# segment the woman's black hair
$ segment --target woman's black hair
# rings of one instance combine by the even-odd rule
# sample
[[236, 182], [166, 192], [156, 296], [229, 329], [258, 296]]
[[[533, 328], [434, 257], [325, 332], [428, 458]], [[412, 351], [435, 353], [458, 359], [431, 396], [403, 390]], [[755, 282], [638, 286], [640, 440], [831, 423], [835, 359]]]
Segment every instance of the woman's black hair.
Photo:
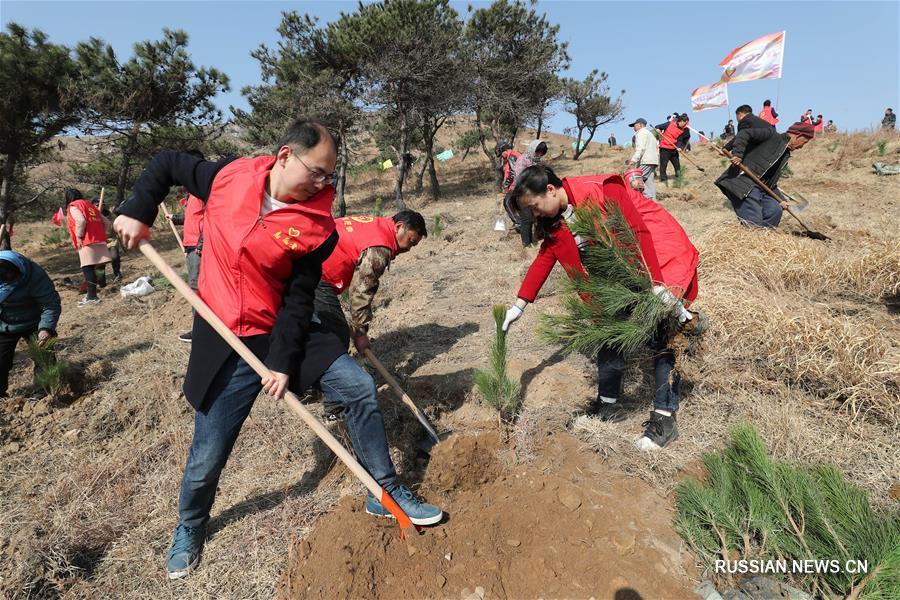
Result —
[[[527, 193], [535, 195], [542, 195], [546, 193], [548, 184], [558, 188], [562, 186], [562, 181], [550, 167], [538, 164], [526, 168], [517, 179], [509, 200], [507, 211], [511, 208], [518, 211], [524, 210], [519, 201], [522, 196]], [[542, 239], [550, 232], [558, 227], [561, 220], [561, 213], [552, 217], [538, 217], [534, 218], [535, 226], [535, 238]]]
[[83, 194], [77, 189], [73, 188], [65, 189], [64, 197], [65, 197], [66, 204], [70, 203], [76, 200], [84, 198]]
[[546, 154], [546, 153], [548, 149], [547, 145], [545, 142], [541, 142], [536, 148], [534, 152], [535, 155], [541, 155]]

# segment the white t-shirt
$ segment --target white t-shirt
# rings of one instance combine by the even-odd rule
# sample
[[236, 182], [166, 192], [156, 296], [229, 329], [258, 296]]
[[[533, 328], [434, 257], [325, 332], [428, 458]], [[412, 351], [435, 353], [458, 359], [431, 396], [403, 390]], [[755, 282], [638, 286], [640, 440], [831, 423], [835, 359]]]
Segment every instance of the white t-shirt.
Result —
[[273, 198], [265, 191], [260, 216], [264, 216], [273, 211], [276, 210], [288, 207], [289, 203], [282, 202]]

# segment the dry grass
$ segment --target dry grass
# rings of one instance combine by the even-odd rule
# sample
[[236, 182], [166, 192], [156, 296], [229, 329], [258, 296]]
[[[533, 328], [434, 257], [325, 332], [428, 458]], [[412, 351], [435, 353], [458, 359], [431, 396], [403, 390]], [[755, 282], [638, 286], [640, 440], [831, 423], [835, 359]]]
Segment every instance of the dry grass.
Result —
[[[205, 548], [202, 569], [185, 581], [170, 583], [164, 578], [163, 561], [175, 521], [178, 488], [192, 429], [191, 411], [179, 394], [188, 349], [173, 339], [189, 321], [189, 309], [168, 290], [125, 303], [108, 294], [98, 308], [76, 310], [77, 292], [63, 289], [62, 355], [83, 369], [86, 393], [71, 405], [53, 405], [50, 416], [33, 416], [12, 402], [0, 409], [0, 584], [5, 596], [271, 598], [292, 537], [303, 537], [340, 496], [360, 491], [298, 421], [271, 400], [259, 399], [224, 473], [213, 514], [214, 533]], [[710, 314], [713, 328], [700, 353], [683, 361], [685, 384], [678, 443], [652, 456], [632, 449], [652, 396], [647, 357], [629, 366], [626, 393], [636, 410], [627, 422], [610, 426], [582, 416], [571, 425], [581, 438], [624, 473], [641, 476], [665, 488], [696, 468], [700, 454], [723, 445], [728, 425], [743, 418], [756, 424], [776, 457], [803, 462], [834, 462], [883, 506], [900, 467], [896, 451], [898, 324], [883, 303], [898, 293], [900, 249], [896, 241], [896, 184], [868, 174], [877, 139], [846, 139], [852, 146], [838, 175], [821, 167], [841, 149], [827, 150], [828, 140], [817, 140], [791, 162], [796, 176], [784, 183], [812, 200], [804, 218], [832, 220], [834, 242], [828, 245], [784, 234], [737, 229], [710, 181], [720, 169], [717, 157], [698, 148], [695, 156], [711, 177], [689, 172], [686, 194], [662, 203], [678, 217], [701, 250], [700, 306]], [[393, 264], [379, 293], [372, 331], [376, 351], [441, 430], [481, 428], [490, 415], [471, 400], [471, 373], [487, 359], [491, 304], [512, 300], [533, 254], [491, 230], [500, 205], [482, 158], [474, 154], [464, 164], [439, 165], [447, 197], [435, 203], [425, 194], [408, 200], [430, 220], [439, 212], [446, 225], [441, 239], [431, 238]], [[558, 272], [514, 328], [509, 340], [511, 360], [522, 359], [529, 378], [523, 385], [525, 406], [513, 434], [517, 460], [530, 460], [547, 434], [564, 427], [595, 392], [590, 360], [577, 356], [551, 361], [555, 349], [540, 345], [533, 334], [540, 312], [555, 308]], [[58, 285], [64, 274], [78, 280], [77, 260], [69, 249], [39, 247], [46, 224], [23, 224], [18, 231], [35, 241], [23, 250], [48, 268]], [[400, 468], [416, 471], [409, 440], [419, 430], [388, 391], [382, 403]], [[562, 175], [612, 172], [627, 156], [627, 149], [603, 149], [579, 161], [561, 160], [554, 165]], [[391, 198], [391, 172], [364, 176], [366, 183], [351, 186], [349, 203], [356, 214], [370, 210], [375, 196]], [[127, 279], [152, 273], [140, 256], [131, 253], [123, 264]], [[26, 390], [30, 374], [14, 371], [13, 391]], [[170, 239], [166, 256], [181, 265]], [[890, 139], [885, 152], [895, 157], [897, 139]], [[13, 442], [23, 447], [16, 453], [4, 449]]]

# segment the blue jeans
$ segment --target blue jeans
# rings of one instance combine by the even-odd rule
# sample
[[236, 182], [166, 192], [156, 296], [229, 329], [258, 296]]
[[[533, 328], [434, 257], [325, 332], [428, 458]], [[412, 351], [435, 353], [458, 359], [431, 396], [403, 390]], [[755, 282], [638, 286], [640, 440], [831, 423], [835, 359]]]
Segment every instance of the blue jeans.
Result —
[[[179, 502], [179, 523], [190, 527], [201, 527], [208, 521], [220, 475], [228, 459], [243, 423], [251, 411], [254, 402], [261, 389], [260, 378], [244, 360], [234, 353], [218, 373], [209, 390], [209, 402], [195, 414], [195, 431], [183, 477]], [[344, 417], [354, 448], [362, 464], [383, 488], [392, 485], [396, 479], [396, 473], [389, 454], [383, 419], [377, 402], [375, 382], [349, 355], [345, 354], [334, 361], [318, 381], [327, 399], [344, 405]]]
[[[680, 375], [675, 369], [675, 355], [673, 349], [668, 346], [669, 338], [667, 324], [663, 323], [652, 336], [649, 345], [653, 353], [654, 361], [654, 375], [655, 383], [654, 408], [675, 412], [679, 409], [680, 397]], [[625, 363], [624, 356], [618, 351], [603, 347], [597, 354], [598, 376], [598, 403], [601, 396], [618, 400], [621, 395]]]
[[729, 198], [739, 220], [746, 225], [767, 228], [776, 228], [780, 222], [783, 213], [783, 209], [776, 199], [771, 197], [755, 185], [744, 199], [739, 199], [735, 196], [729, 194]]

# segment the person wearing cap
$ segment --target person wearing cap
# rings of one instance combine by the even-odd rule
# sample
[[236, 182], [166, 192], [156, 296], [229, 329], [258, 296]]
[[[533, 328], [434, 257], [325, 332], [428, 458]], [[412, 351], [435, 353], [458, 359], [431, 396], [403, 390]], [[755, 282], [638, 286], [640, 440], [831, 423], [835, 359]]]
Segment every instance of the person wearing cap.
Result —
[[633, 144], [634, 150], [629, 162], [630, 166], [641, 169], [644, 186], [643, 194], [647, 198], [655, 201], [656, 196], [655, 189], [655, 175], [659, 162], [659, 152], [657, 139], [647, 127], [647, 120], [639, 118], [629, 125], [636, 132]]
[[34, 337], [41, 346], [57, 335], [56, 329], [61, 313], [61, 301], [52, 281], [43, 268], [21, 254], [10, 250], [0, 251], [0, 398], [5, 398], [8, 390], [8, 376], [13, 364], [16, 345], [20, 339]]
[[[697, 269], [699, 254], [676, 219], [661, 206], [639, 193], [641, 177], [628, 178], [628, 183], [618, 173], [560, 178], [548, 167], [537, 165], [525, 170], [517, 181], [512, 196], [516, 209], [529, 208], [534, 213], [539, 237], [543, 240], [538, 253], [527, 272], [512, 306], [508, 309], [502, 328], [504, 332], [521, 317], [528, 304], [534, 302], [556, 263], [560, 264], [573, 280], [586, 274], [581, 255], [584, 242], [569, 229], [577, 208], [593, 204], [604, 210], [613, 204], [617, 207], [633, 232], [655, 292], [671, 310], [673, 319], [664, 321], [650, 341], [655, 363], [655, 381], [653, 409], [648, 420], [643, 423], [644, 433], [635, 443], [640, 450], [656, 450], [666, 446], [678, 438], [676, 415], [680, 399], [680, 376], [675, 367], [675, 353], [670, 341], [676, 328], [688, 335], [702, 333], [705, 319], [699, 312], [686, 310], [696, 298], [698, 290]], [[625, 359], [620, 351], [603, 346], [597, 354], [598, 376], [598, 394], [586, 412], [600, 419], [612, 422], [621, 420], [626, 416], [617, 400], [621, 398]]]
[[659, 161], [660, 181], [667, 181], [667, 167], [670, 160], [675, 170], [675, 177], [679, 176], [681, 171], [680, 167], [679, 150], [684, 149], [690, 141], [689, 116], [684, 112], [668, 122], [655, 126], [662, 133], [659, 142]]
[[788, 163], [792, 152], [801, 149], [814, 135], [814, 127], [808, 122], [796, 122], [784, 134], [778, 133], [772, 126], [740, 128], [732, 143], [732, 165], [714, 182], [730, 201], [740, 222], [749, 226], [768, 228], [776, 228], [780, 222], [786, 200], [772, 198], [745, 175], [738, 166], [742, 164], [761, 179], [769, 188], [777, 192], [777, 185], [783, 169]]
[[896, 122], [896, 116], [891, 108], [887, 108], [881, 121], [882, 129], [887, 130], [894, 130]]

